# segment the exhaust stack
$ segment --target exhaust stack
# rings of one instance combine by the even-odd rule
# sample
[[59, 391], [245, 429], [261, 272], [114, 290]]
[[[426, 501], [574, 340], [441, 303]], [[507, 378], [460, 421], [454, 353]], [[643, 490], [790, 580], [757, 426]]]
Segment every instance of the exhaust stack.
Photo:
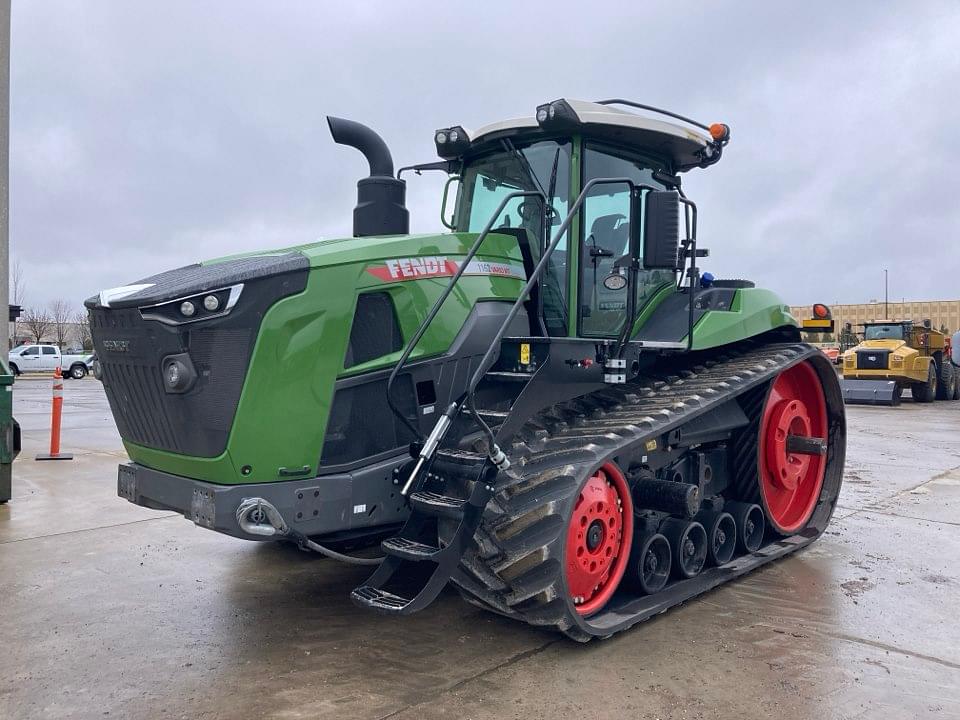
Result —
[[384, 140], [373, 130], [362, 124], [349, 120], [328, 116], [327, 120], [333, 139], [336, 143], [353, 147], [362, 152], [369, 164], [371, 174], [357, 182], [358, 203], [353, 212], [353, 236], [358, 237], [403, 234], [409, 233], [409, 213], [405, 205], [405, 181], [393, 177], [394, 168], [391, 154]]

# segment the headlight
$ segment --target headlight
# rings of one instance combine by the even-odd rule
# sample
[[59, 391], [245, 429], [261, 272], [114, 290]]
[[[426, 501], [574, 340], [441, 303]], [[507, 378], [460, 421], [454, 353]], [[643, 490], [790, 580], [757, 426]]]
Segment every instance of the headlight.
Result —
[[231, 311], [238, 301], [244, 286], [240, 283], [232, 286], [139, 308], [143, 320], [154, 320], [170, 325], [177, 325], [208, 320], [226, 315]]

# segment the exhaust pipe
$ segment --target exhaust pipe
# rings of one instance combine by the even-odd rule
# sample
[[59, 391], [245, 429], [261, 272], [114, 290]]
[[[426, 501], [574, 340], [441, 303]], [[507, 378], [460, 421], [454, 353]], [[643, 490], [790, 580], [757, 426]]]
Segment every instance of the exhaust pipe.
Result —
[[353, 212], [353, 236], [358, 237], [405, 234], [409, 233], [409, 213], [405, 205], [405, 181], [393, 177], [394, 169], [392, 157], [384, 140], [370, 128], [354, 121], [328, 116], [327, 120], [334, 142], [356, 148], [364, 155], [369, 164], [370, 174], [357, 182], [358, 203]]

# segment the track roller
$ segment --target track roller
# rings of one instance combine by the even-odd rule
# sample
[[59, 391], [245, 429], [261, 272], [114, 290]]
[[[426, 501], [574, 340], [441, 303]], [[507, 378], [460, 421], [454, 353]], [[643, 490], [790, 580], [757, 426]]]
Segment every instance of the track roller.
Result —
[[732, 559], [737, 545], [737, 526], [733, 516], [726, 512], [716, 512], [702, 511], [694, 518], [703, 525], [706, 531], [708, 540], [708, 551], [707, 558], [710, 563], [717, 566], [724, 565]]
[[665, 538], [669, 541], [671, 548], [673, 572], [676, 577], [680, 579], [692, 578], [698, 574], [704, 566], [706, 560], [708, 543], [705, 529], [699, 522], [682, 520], [675, 518], [667, 518], [662, 523], [660, 529]]
[[627, 586], [644, 594], [654, 594], [665, 586], [669, 578], [672, 563], [671, 558], [671, 547], [669, 541], [661, 533], [651, 533], [635, 539], [624, 582]]
[[728, 502], [723, 506], [734, 518], [737, 530], [737, 547], [742, 552], [752, 553], [759, 549], [763, 541], [765, 526], [764, 514], [762, 508], [756, 504], [737, 502]]

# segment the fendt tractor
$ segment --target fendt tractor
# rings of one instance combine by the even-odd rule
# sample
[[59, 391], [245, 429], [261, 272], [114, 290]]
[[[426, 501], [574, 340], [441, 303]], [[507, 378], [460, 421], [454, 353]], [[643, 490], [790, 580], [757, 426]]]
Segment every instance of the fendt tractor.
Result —
[[[179, 511], [199, 526], [251, 540], [284, 540], [340, 560], [378, 566], [351, 599], [366, 608], [398, 616], [422, 610], [451, 582], [471, 604], [582, 640], [607, 636], [809, 544], [827, 528], [841, 485], [846, 433], [843, 403], [835, 371], [820, 351], [801, 342], [798, 324], [778, 297], [746, 280], [720, 280], [696, 267], [708, 252], [697, 244], [697, 206], [681, 190], [681, 173], [718, 162], [731, 131], [626, 100], [590, 102], [560, 99], [537, 107], [532, 117], [502, 121], [471, 131], [457, 124], [434, 133], [439, 160], [395, 171], [390, 153], [380, 136], [358, 122], [327, 118], [334, 141], [360, 150], [369, 162], [370, 176], [359, 181], [352, 236], [189, 265], [101, 293], [88, 301], [101, 379], [131, 462], [119, 466], [118, 495], [141, 506]], [[403, 171], [448, 173], [441, 219], [450, 232], [410, 236]], [[382, 557], [366, 558], [357, 548], [381, 540]]]
[[911, 321], [898, 321], [886, 320], [869, 322], [863, 325], [863, 342], [843, 353], [841, 386], [845, 403], [852, 404], [899, 405], [904, 390], [909, 387], [914, 402], [928, 403], [937, 400], [960, 400], [960, 381], [956, 376], [956, 369], [951, 362], [950, 339], [946, 334], [933, 329], [929, 320], [917, 325]]

